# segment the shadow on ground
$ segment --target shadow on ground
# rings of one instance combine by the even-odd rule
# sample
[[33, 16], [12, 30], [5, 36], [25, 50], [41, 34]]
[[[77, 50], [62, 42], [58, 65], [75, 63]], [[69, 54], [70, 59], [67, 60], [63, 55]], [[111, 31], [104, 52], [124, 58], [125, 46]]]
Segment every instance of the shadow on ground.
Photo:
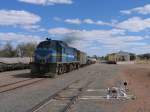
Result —
[[18, 74], [12, 75], [13, 77], [18, 78], [49, 78], [46, 76], [39, 76], [39, 74], [36, 75], [36, 73], [34, 76], [30, 74], [32, 73], [24, 73], [22, 74]]

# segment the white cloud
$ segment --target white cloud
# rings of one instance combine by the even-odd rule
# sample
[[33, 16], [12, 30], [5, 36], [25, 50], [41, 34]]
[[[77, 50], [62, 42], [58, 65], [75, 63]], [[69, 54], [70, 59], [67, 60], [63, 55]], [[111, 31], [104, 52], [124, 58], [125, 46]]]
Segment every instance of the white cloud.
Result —
[[31, 31], [45, 31], [45, 29], [40, 27], [41, 26], [37, 24], [41, 21], [41, 17], [37, 15], [23, 10], [19, 11], [15, 10], [0, 10], [0, 26], [10, 26], [17, 27], [15, 26]]
[[119, 11], [123, 14], [130, 14], [135, 12], [136, 13], [142, 14], [147, 15], [145, 14], [150, 14], [150, 4], [148, 4], [142, 7], [139, 7], [127, 10], [125, 10]]
[[16, 43], [22, 42], [26, 43], [27, 42], [40, 42], [42, 40], [39, 36], [29, 35], [20, 34], [14, 33], [0, 33], [0, 41], [4, 42], [8, 41], [12, 41]]
[[57, 28], [49, 29], [49, 34], [54, 35], [59, 35], [61, 36], [70, 38], [75, 37], [81, 40], [86, 40], [99, 41], [103, 43], [108, 43], [119, 42], [123, 41], [121, 42], [132, 42], [141, 40], [145, 37], [135, 36], [127, 36], [125, 35], [125, 31], [123, 30], [118, 29], [104, 30], [78, 30], [63, 28], [59, 27], [61, 28]]
[[150, 45], [148, 44], [143, 44], [143, 45], [136, 47], [132, 47], [130, 50], [135, 53], [138, 54], [150, 53]]
[[[99, 21], [95, 21], [91, 19], [87, 18], [82, 20], [83, 19], [76, 18], [74, 19], [65, 19], [64, 22], [71, 24], [77, 24], [75, 25], [86, 24], [96, 25], [100, 25], [113, 26], [114, 25], [114, 21], [110, 22], [111, 23], [107, 22], [105, 22], [98, 20]], [[56, 19], [58, 18], [54, 19], [55, 21], [59, 21]], [[60, 21], [60, 18], [59, 19]], [[116, 22], [116, 21], [115, 20], [115, 22]]]
[[12, 25], [14, 26], [19, 25], [32, 25], [37, 23], [41, 20], [40, 16], [34, 14], [26, 11], [21, 10], [23, 11], [9, 10], [0, 10], [0, 25], [4, 26], [5, 24], [5, 26]]
[[92, 52], [88, 50], [95, 45], [94, 49], [93, 49], [95, 53], [97, 52], [96, 49], [101, 49], [101, 48], [106, 50], [107, 51], [114, 49], [116, 50], [120, 50], [135, 46], [139, 46], [144, 45], [146, 44], [144, 43], [139, 42], [145, 38], [140, 36], [135, 36], [125, 35], [125, 31], [123, 30], [118, 29], [104, 30], [78, 30], [63, 28], [52, 28], [54, 29], [49, 29], [49, 34], [52, 35], [63, 37], [66, 38], [63, 40], [67, 40], [68, 39], [71, 46], [75, 47], [81, 50], [86, 51], [89, 53], [90, 52]]
[[59, 27], [61, 28], [55, 28], [51, 29], [48, 31], [50, 34], [57, 35], [66, 35], [73, 32], [76, 32], [76, 30], [73, 30], [65, 28]]
[[101, 21], [102, 20], [95, 21], [91, 19], [85, 19], [84, 18], [83, 23], [89, 24], [102, 25], [107, 25], [105, 26], [109, 25], [107, 26], [112, 26], [112, 25], [111, 21], [110, 23]]
[[71, 0], [18, 0], [18, 1], [32, 4], [43, 5], [49, 5], [62, 4], [71, 4], [74, 2]]
[[58, 17], [54, 17], [53, 20], [57, 21], [61, 21], [62, 19]]
[[119, 28], [125, 29], [132, 32], [138, 32], [144, 30], [148, 28], [150, 28], [150, 18], [144, 19], [139, 18], [141, 17], [132, 17], [134, 18], [129, 18], [129, 19], [124, 21], [117, 24], [116, 27]]
[[97, 25], [104, 25], [109, 26], [113, 26], [113, 23], [109, 23], [105, 22], [99, 20], [99, 21], [96, 22]]
[[90, 24], [95, 24], [95, 22], [91, 19], [85, 19], [84, 18], [83, 23]]
[[77, 25], [81, 24], [81, 20], [77, 18], [75, 19], [69, 19], [63, 20], [67, 23], [72, 24], [77, 24]]
[[110, 35], [123, 35], [125, 33], [124, 30], [115, 29], [109, 30], [77, 30], [64, 28], [60, 27], [61, 28], [57, 28], [49, 29], [49, 33], [54, 35], [58, 35], [67, 36], [65, 35], [69, 36], [73, 36], [73, 35], [77, 37], [77, 36], [83, 38], [88, 38], [86, 39], [90, 38], [88, 39], [93, 38], [98, 38], [100, 37], [105, 38], [106, 35], [108, 37]]
[[40, 25], [26, 25], [24, 26], [20, 26], [23, 28], [31, 32], [41, 32], [48, 31], [44, 28], [41, 28]]

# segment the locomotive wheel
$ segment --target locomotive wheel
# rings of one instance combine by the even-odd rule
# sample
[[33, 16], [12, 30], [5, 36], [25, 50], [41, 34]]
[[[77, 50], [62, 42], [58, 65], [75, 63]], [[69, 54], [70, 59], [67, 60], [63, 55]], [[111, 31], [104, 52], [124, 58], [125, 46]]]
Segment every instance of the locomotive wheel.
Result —
[[63, 65], [63, 73], [66, 73], [67, 72], [67, 68], [66, 65]]
[[75, 63], [74, 68], [75, 71], [77, 69], [77, 65]]
[[59, 75], [59, 67], [56, 67], [56, 74]]
[[62, 75], [64, 72], [64, 65], [60, 68], [62, 68]]
[[80, 64], [78, 64], [77, 67], [78, 70], [80, 68]]
[[63, 72], [63, 68], [64, 67], [60, 66], [59, 67], [58, 75], [61, 75]]
[[60, 68], [60, 73], [63, 74], [64, 73], [64, 69], [62, 65]]
[[73, 71], [73, 65], [71, 63], [70, 67], [70, 71]]
[[70, 72], [70, 65], [67, 64], [66, 67], [66, 73], [69, 72]]

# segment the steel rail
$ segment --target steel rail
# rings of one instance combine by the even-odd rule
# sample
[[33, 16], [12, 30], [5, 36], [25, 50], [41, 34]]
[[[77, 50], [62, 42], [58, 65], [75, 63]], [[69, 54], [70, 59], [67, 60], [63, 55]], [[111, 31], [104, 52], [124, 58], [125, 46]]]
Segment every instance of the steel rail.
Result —
[[2, 93], [13, 90], [27, 86], [32, 84], [37, 83], [44, 80], [47, 80], [43, 78], [41, 79], [30, 79], [21, 81], [11, 84], [5, 85], [7, 86], [0, 87], [0, 93]]

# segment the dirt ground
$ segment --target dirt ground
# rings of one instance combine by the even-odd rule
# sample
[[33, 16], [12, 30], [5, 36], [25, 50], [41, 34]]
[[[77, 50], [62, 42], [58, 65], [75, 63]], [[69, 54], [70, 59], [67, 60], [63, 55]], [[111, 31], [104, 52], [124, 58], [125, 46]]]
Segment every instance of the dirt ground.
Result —
[[123, 68], [122, 73], [121, 72], [120, 76], [122, 79], [127, 81], [128, 83], [129, 90], [133, 92], [132, 93], [136, 96], [136, 99], [135, 100], [124, 104], [120, 111], [121, 112], [150, 112], [150, 65], [127, 65], [127, 66]]
[[[137, 97], [133, 100], [129, 99], [130, 100], [120, 100], [122, 99], [117, 100], [117, 99], [113, 100], [99, 99], [93, 100], [89, 99], [85, 100], [81, 100], [81, 99], [74, 104], [71, 108], [72, 112], [150, 112], [150, 65], [133, 64], [129, 65], [119, 65], [97, 64], [93, 64], [95, 65], [88, 66], [72, 72], [61, 75], [54, 79], [48, 79], [44, 81], [31, 85], [11, 91], [10, 91], [0, 94], [0, 112], [26, 112], [30, 109], [34, 107], [38, 103], [42, 101], [46, 98], [52, 95], [63, 88], [67, 85], [76, 80], [80, 80], [77, 85], [82, 87], [88, 80], [92, 80], [92, 82], [88, 87], [88, 89], [99, 90], [103, 89], [107, 89], [109, 87], [122, 87], [123, 81], [127, 81], [129, 90], [128, 94], [130, 95], [134, 95]], [[25, 74], [20, 74], [19, 75], [20, 71], [16, 71], [17, 76], [7, 72], [4, 74], [2, 73], [0, 77], [0, 84], [5, 84], [3, 83], [7, 80], [9, 81], [5, 83], [10, 83], [10, 81], [23, 80], [21, 79], [28, 78]], [[89, 96], [103, 96], [105, 95], [103, 91], [90, 92], [86, 91], [82, 94], [82, 97]], [[62, 109], [62, 104], [55, 105], [55, 107], [60, 107], [55, 111], [52, 109], [53, 105], [52, 106], [51, 103], [45, 106], [49, 108], [44, 108], [44, 110], [50, 110], [48, 111], [41, 111], [44, 112], [59, 112], [59, 109]], [[81, 80], [82, 83], [80, 83]]]

